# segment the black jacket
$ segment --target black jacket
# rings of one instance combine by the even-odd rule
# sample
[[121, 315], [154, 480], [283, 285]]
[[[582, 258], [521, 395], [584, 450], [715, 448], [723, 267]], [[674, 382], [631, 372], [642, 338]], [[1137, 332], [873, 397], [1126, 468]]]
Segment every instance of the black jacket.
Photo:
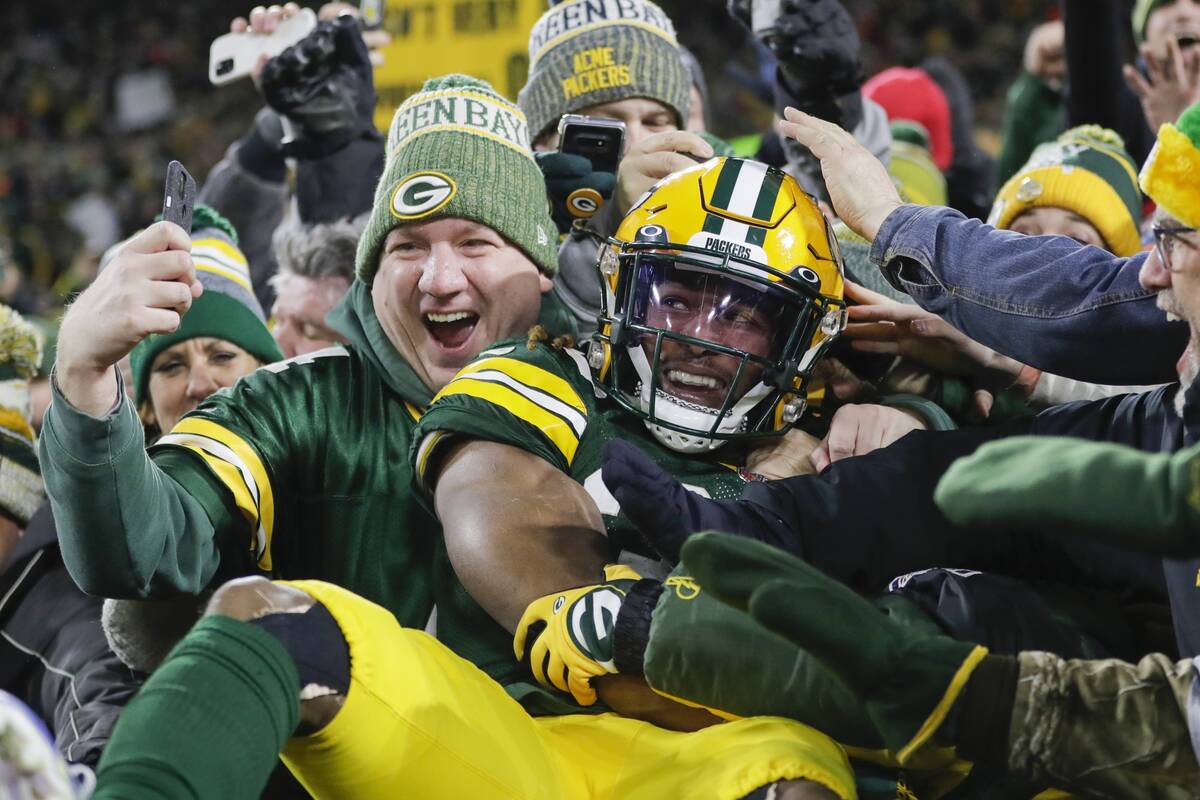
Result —
[[0, 573], [0, 686], [29, 705], [53, 732], [59, 752], [69, 761], [95, 766], [111, 734], [120, 711], [136, 692], [143, 678], [126, 667], [109, 648], [101, 626], [102, 599], [86, 595], [72, 582], [61, 560], [53, 520], [48, 503], [37, 512]]
[[1171, 407], [1177, 387], [1171, 386], [1144, 393], [1053, 407], [1035, 417], [998, 428], [937, 432], [915, 431], [889, 447], [835, 463], [820, 475], [749, 484], [742, 497], [790, 524], [789, 541], [775, 542], [865, 593], [880, 593], [894, 576], [932, 567], [954, 567], [982, 570], [1026, 579], [1079, 584], [1116, 590], [1139, 589], [1159, 598], [1169, 594], [1179, 655], [1190, 658], [1200, 652], [1200, 598], [1195, 598], [1200, 560], [1164, 561], [1080, 538], [997, 529], [960, 528], [946, 519], [932, 500], [937, 481], [955, 459], [970, 453], [987, 440], [1020, 433], [1073, 436], [1124, 443], [1149, 452], [1170, 451], [1197, 441], [1200, 420], [1193, 402], [1182, 420]]

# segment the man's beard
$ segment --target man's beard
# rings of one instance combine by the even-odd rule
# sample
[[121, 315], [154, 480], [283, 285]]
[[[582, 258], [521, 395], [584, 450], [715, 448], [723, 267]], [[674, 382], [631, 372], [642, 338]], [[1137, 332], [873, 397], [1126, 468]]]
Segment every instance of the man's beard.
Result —
[[1178, 321], [1184, 319], [1183, 311], [1171, 289], [1161, 289], [1156, 296], [1156, 306], [1167, 314], [1168, 321]]

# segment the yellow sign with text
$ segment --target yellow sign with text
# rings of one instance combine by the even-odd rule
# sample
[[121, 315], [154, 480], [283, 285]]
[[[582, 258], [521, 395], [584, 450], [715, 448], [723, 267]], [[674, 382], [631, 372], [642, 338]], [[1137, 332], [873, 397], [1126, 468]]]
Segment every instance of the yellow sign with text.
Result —
[[375, 117], [376, 127], [386, 132], [396, 108], [429, 78], [451, 73], [464, 73], [488, 81], [502, 94], [514, 101], [528, 74], [528, 41], [533, 26], [547, 7], [546, 0], [387, 0], [382, 22], [393, 41], [382, 51], [385, 62], [374, 70], [378, 101]]

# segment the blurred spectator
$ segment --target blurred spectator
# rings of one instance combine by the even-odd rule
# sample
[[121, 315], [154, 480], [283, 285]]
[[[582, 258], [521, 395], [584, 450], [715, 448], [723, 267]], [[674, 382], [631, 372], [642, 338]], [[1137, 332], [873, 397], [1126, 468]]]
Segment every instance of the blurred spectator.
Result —
[[345, 342], [344, 338], [325, 323], [326, 315], [342, 298], [353, 281], [356, 247], [367, 221], [367, 215], [358, 218], [305, 227], [289, 223], [276, 228], [272, 246], [279, 271], [271, 280], [277, 296], [272, 311], [272, 333], [286, 359]]
[[901, 120], [915, 121], [924, 127], [929, 140], [929, 149], [938, 168], [943, 171], [949, 168], [954, 155], [954, 149], [951, 133], [950, 111], [946, 96], [939, 86], [923, 70], [915, 68], [893, 67], [876, 74], [862, 86], [863, 95], [882, 106], [890, 121]]
[[931, 152], [928, 132], [920, 123], [909, 120], [893, 121], [891, 128], [892, 135], [890, 172], [902, 195], [911, 202], [923, 205], [947, 205], [946, 179], [934, 162]]
[[[67, 281], [59, 288], [68, 293], [91, 278], [96, 259], [121, 231], [133, 230], [158, 211], [163, 173], [170, 158], [181, 158], [194, 174], [203, 174], [247, 122], [244, 110], [249, 85], [216, 90], [208, 84], [205, 66], [208, 42], [220, 32], [220, 20], [228, 18], [215, 3], [168, 6], [143, 0], [115, 5], [77, 4], [53, 0], [36, 4], [5, 4], [0, 14], [7, 45], [0, 50], [0, 79], [6, 99], [0, 110], [0, 238], [9, 239], [13, 261], [39, 291], [29, 312], [41, 311], [51, 298], [44, 292], [84, 254], [80, 278]], [[148, 70], [154, 75], [155, 97], [174, 97], [169, 116], [128, 131], [119, 125], [119, 86], [132, 86]]]

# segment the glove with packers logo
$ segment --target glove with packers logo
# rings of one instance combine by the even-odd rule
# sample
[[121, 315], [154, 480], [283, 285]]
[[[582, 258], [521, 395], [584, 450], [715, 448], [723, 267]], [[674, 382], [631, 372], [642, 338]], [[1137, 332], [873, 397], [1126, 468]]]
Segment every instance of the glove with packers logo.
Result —
[[596, 703], [596, 694], [590, 683], [592, 678], [617, 672], [613, 634], [619, 612], [630, 590], [642, 578], [630, 568], [618, 564], [604, 567], [604, 581], [599, 584], [565, 590], [538, 598], [528, 606], [519, 623], [514, 638], [514, 652], [518, 660], [526, 658], [526, 642], [532, 638], [528, 651], [528, 659], [535, 679], [543, 686], [569, 692], [579, 704], [587, 706]]
[[598, 212], [611, 197], [616, 183], [616, 177], [613, 173], [593, 170], [591, 161], [583, 155], [556, 152], [536, 153], [535, 158], [545, 178], [552, 217], [560, 233], [567, 234], [576, 219], [588, 219]]

